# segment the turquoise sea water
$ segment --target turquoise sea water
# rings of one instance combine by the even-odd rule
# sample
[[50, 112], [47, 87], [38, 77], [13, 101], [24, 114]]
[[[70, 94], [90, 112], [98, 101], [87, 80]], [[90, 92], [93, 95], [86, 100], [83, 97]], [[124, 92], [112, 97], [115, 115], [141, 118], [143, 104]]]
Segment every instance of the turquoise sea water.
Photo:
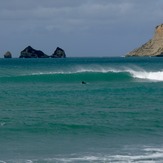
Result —
[[[54, 59], [0, 59], [0, 163], [72, 163], [76, 162], [83, 163], [91, 162], [104, 163], [110, 162], [117, 163], [159, 163], [163, 162], [163, 58], [120, 58], [76, 58]], [[87, 84], [82, 84], [83, 80]]]

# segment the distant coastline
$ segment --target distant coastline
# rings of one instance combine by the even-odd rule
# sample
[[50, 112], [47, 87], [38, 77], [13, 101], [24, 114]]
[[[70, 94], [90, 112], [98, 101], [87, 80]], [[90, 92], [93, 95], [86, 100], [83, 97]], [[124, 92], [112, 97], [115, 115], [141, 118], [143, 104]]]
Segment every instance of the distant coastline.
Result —
[[[163, 57], [163, 24], [161, 24], [155, 27], [155, 33], [152, 39], [151, 39], [147, 42], [141, 46], [131, 51], [125, 55], [123, 56], [116, 56], [119, 57]], [[53, 53], [54, 54], [48, 55], [43, 52], [44, 51], [34, 49], [33, 47], [29, 46], [28, 45], [25, 49], [20, 52], [20, 56], [17, 58], [65, 58], [67, 57], [65, 52], [62, 48], [58, 47], [57, 47]], [[4, 55], [3, 54], [4, 58], [12, 58], [12, 53], [9, 51], [7, 51]]]

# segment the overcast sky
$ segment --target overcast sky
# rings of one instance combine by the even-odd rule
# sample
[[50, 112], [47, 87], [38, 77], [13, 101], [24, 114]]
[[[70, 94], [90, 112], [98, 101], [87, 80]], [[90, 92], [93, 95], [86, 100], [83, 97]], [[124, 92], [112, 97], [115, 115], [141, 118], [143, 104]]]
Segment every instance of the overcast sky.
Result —
[[135, 48], [148, 41], [153, 35], [155, 26], [163, 23], [163, 0], [0, 0], [0, 57], [3, 57], [3, 55], [6, 51], [10, 51], [14, 57], [18, 57], [20, 55], [20, 51], [29, 45], [38, 50], [42, 50], [46, 54], [51, 55], [58, 46], [64, 49], [68, 57], [74, 57], [97, 56], [101, 57], [118, 56], [122, 56]]

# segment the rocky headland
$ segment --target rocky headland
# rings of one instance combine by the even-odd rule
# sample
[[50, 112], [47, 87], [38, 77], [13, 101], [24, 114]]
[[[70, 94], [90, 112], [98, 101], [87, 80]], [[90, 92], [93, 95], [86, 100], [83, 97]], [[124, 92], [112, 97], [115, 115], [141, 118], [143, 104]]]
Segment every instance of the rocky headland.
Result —
[[64, 50], [58, 47], [56, 49], [52, 55], [50, 56], [46, 54], [40, 50], [37, 50], [33, 48], [30, 46], [27, 47], [23, 50], [20, 52], [20, 54], [19, 58], [66, 58], [66, 54], [65, 54]]
[[127, 54], [126, 57], [136, 56], [141, 57], [149, 56], [150, 57], [163, 57], [163, 24], [156, 26], [154, 35], [152, 39], [151, 39], [146, 43], [140, 47], [135, 49]]

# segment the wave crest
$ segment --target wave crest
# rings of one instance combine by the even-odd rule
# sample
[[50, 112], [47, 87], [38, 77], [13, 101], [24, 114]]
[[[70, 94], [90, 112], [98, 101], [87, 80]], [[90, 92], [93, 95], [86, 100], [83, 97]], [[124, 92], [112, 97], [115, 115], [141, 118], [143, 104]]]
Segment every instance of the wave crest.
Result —
[[81, 69], [77, 69], [70, 71], [63, 71], [47, 72], [42, 72], [32, 73], [32, 75], [53, 75], [62, 74], [66, 75], [74, 74], [78, 74], [78, 75], [86, 73], [84, 74], [113, 74], [117, 76], [116, 79], [118, 79], [118, 74], [121, 78], [122, 76], [122, 74], [126, 76], [126, 74], [128, 74], [127, 76], [131, 76], [133, 78], [148, 80], [155, 81], [163, 81], [163, 71], [156, 71], [154, 72], [150, 71], [146, 71], [142, 69], [134, 70], [135, 69], [126, 68], [122, 69], [106, 68], [93, 68], [95, 69], [87, 68], [79, 68]]
[[63, 82], [79, 82], [84, 80], [88, 82], [97, 81], [103, 81], [107, 82], [112, 81], [129, 81], [137, 79], [148, 81], [154, 81], [159, 82], [163, 81], [163, 71], [149, 71], [142, 69], [138, 67], [133, 67], [132, 65], [132, 68], [128, 67], [121, 67], [117, 68], [111, 67], [89, 66], [91, 67], [70, 67], [66, 69], [57, 69], [54, 71], [32, 71], [25, 74], [21, 74], [17, 75], [17, 74], [9, 76], [5, 76], [1, 77], [1, 80], [8, 81], [10, 77], [10, 81], [22, 81], [20, 80], [29, 81], [45, 81], [52, 82], [50, 81]]
[[128, 72], [132, 74], [131, 75], [135, 78], [144, 79], [155, 81], [163, 81], [163, 71], [152, 72], [142, 71], [132, 71]]

